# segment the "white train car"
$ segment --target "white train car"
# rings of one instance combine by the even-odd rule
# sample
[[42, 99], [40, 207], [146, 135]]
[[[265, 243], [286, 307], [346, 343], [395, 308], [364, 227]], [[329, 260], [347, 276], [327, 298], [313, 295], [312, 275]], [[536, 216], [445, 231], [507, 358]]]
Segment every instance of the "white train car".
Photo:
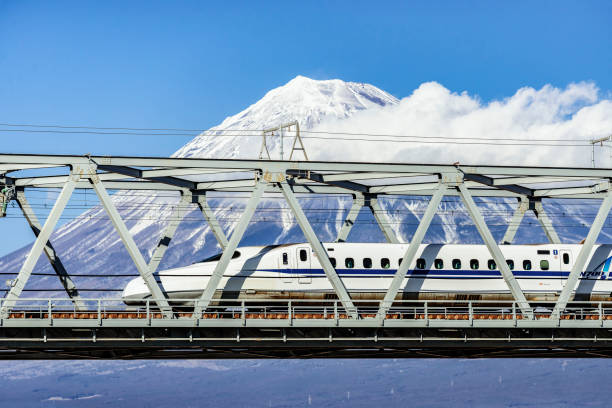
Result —
[[[241, 247], [236, 251], [225, 272], [214, 298], [241, 299], [331, 299], [336, 297], [317, 258], [308, 244], [290, 244], [277, 246]], [[457, 245], [421, 244], [402, 285], [398, 299], [444, 300], [513, 300], [497, 266], [485, 245]], [[324, 246], [341, 280], [353, 299], [382, 299], [407, 249], [408, 244], [368, 243], [325, 243]], [[501, 250], [520, 287], [529, 301], [554, 301], [562, 289], [582, 245], [545, 244], [541, 245], [503, 245]], [[170, 299], [194, 299], [200, 297], [220, 257], [218, 255], [191, 265], [159, 272], [162, 289]], [[595, 245], [581, 274], [575, 298], [583, 300], [602, 301], [612, 300], [612, 275], [609, 270], [612, 257], [612, 245]], [[128, 282], [123, 292], [123, 300], [128, 304], [138, 304], [152, 296], [141, 277]]]

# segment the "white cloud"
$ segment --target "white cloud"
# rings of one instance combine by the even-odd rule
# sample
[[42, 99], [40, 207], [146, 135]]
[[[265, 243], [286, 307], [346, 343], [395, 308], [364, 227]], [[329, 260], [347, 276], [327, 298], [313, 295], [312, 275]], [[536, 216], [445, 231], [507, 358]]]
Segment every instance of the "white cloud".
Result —
[[[307, 149], [312, 157], [318, 160], [420, 162], [478, 164], [521, 165], [591, 167], [591, 150], [587, 140], [612, 134], [612, 100], [600, 98], [596, 84], [585, 82], [572, 84], [563, 89], [547, 85], [539, 89], [524, 87], [508, 98], [483, 103], [479, 98], [467, 93], [454, 93], [434, 81], [420, 85], [410, 96], [402, 99], [398, 105], [364, 110], [347, 119], [326, 121], [312, 130], [321, 131], [385, 135], [404, 135], [423, 136], [425, 142], [439, 141], [436, 137], [450, 137], [455, 143], [436, 144], [428, 143], [398, 143], [384, 142], [390, 137], [376, 136], [377, 142], [307, 139]], [[603, 167], [612, 167], [612, 160], [608, 149], [597, 148], [597, 165]], [[580, 139], [583, 146], [536, 146], [536, 139], [557, 139], [559, 144], [575, 144], [572, 140]], [[466, 142], [465, 138], [485, 138], [494, 145], [474, 144], [455, 144]], [[331, 138], [335, 136], [306, 133], [306, 137], [313, 136]], [[524, 142], [504, 142], [503, 139], [528, 139]], [[373, 138], [365, 136], [342, 136], [352, 138]], [[502, 143], [516, 143], [510, 146]]]

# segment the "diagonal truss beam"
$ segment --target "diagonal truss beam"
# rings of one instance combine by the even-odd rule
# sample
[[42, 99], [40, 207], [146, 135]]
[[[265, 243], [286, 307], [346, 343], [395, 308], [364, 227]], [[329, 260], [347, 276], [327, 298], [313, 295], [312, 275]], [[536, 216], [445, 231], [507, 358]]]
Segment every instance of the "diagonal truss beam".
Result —
[[[74, 304], [77, 310], [83, 310], [87, 307], [81, 299], [78, 290], [76, 286], [67, 272], [63, 264], [56, 251], [52, 245], [49, 239], [43, 249], [53, 269], [57, 275], [64, 289]], [[23, 189], [17, 189], [16, 200], [36, 238], [41, 234], [42, 227], [35, 213], [27, 200]]]
[[73, 192], [79, 176], [72, 173], [64, 185], [57, 199], [27, 256], [25, 261], [20, 270], [4, 300], [0, 309], [0, 317], [5, 317], [14, 306], [22, 292], [39, 258], [48, 242], [51, 235]]
[[260, 180], [255, 186], [243, 213], [234, 229], [226, 246], [209, 279], [206, 287], [197, 302], [194, 308], [194, 316], [201, 316], [201, 313], [209, 306], [222, 278], [224, 273], [238, 246], [262, 196], [267, 184]]
[[385, 213], [380, 206], [376, 195], [371, 195], [365, 194], [365, 204], [371, 211], [376, 221], [384, 235], [387, 242], [391, 243], [396, 244], [400, 243], [392, 227], [388, 218]]
[[537, 219], [544, 231], [550, 243], [555, 244], [561, 244], [561, 241], [553, 226], [552, 222], [544, 210], [541, 200], [536, 200], [533, 204], [533, 211]]
[[358, 193], [353, 195], [353, 200], [352, 205], [346, 217], [340, 230], [339, 231], [335, 242], [345, 242], [362, 208], [365, 204], [364, 196]]
[[220, 247], [224, 250], [228, 247], [228, 242], [227, 238], [220, 225], [213, 211], [210, 207], [207, 202], [206, 191], [203, 190], [193, 191], [193, 202], [197, 204], [215, 237]]
[[529, 200], [525, 197], [521, 197], [517, 208], [514, 213], [510, 221], [507, 229], [502, 239], [502, 244], [511, 244], [513, 241], [517, 231], [526, 213], [529, 208]]
[[524, 216], [528, 210], [531, 210], [540, 224], [550, 243], [555, 244], [560, 244], [561, 241], [555, 230], [551, 220], [547, 215], [540, 199], [534, 199], [526, 197], [520, 197], [518, 206], [514, 213], [503, 238], [501, 243], [510, 244], [513, 242], [514, 238]]
[[587, 236], [572, 267], [566, 283], [561, 292], [553, 310], [551, 317], [555, 316], [559, 316], [560, 312], [564, 310], [572, 293], [576, 287], [581, 272], [583, 272], [587, 261], [589, 257], [595, 242], [598, 237], [612, 207], [612, 192], [608, 192], [602, 203], [594, 220]]
[[157, 270], [169, 246], [172, 239], [184, 217], [189, 211], [189, 206], [191, 203], [191, 193], [183, 191], [180, 200], [174, 208], [170, 215], [169, 220], [161, 235], [161, 237], [151, 257], [147, 266], [150, 274], [153, 275]]
[[522, 290], [508, 266], [504, 256], [492, 235], [473, 199], [469, 191], [465, 185], [462, 183], [458, 185], [460, 196], [468, 211], [491, 255], [497, 264], [504, 279], [510, 291], [521, 310], [524, 315], [531, 318], [533, 314], [529, 304]]
[[172, 318], [173, 314], [172, 310], [165, 296], [137, 246], [134, 240], [112, 201], [107, 191], [100, 180], [96, 177], [95, 174], [89, 179], [101, 203], [115, 228], [146, 285], [152, 295], [152, 299], [166, 318]]
[[417, 252], [428, 229], [439, 205], [447, 189], [446, 184], [441, 184], [432, 197], [424, 214], [420, 221], [416, 231], [408, 247], [387, 291], [380, 307], [379, 314], [384, 316], [393, 303], [398, 293]]
[[343, 306], [349, 315], [356, 319], [358, 318], [357, 311], [343, 283], [339, 277], [328, 256], [322, 244], [317, 237], [312, 227], [304, 213], [291, 188], [285, 179], [280, 183], [283, 194], [297, 221], [301, 229], [318, 259], [331, 285]]

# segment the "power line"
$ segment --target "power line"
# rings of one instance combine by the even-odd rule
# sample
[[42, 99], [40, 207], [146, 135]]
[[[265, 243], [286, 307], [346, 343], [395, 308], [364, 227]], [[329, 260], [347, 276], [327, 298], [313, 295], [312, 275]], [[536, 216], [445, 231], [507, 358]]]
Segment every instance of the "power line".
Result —
[[[333, 137], [311, 136], [302, 136], [306, 139], [350, 141], [382, 142], [428, 144], [443, 144], [450, 143], [454, 144], [520, 146], [582, 147], [580, 146], [590, 147], [587, 139], [574, 139], [540, 138], [536, 139], [522, 138], [459, 137], [374, 133], [342, 132], [307, 130], [301, 130], [301, 133], [317, 135], [328, 135]], [[0, 129], [1, 132], [46, 133], [71, 134], [85, 134], [143, 136], [169, 136], [194, 137], [194, 135], [185, 132], [199, 132], [198, 137], [261, 137], [261, 133], [263, 129], [211, 129], [204, 131], [200, 129], [158, 128], [110, 127], [74, 126], [1, 123], [0, 126], [14, 127], [10, 129]], [[166, 133], [168, 132], [182, 132], [184, 133]]]

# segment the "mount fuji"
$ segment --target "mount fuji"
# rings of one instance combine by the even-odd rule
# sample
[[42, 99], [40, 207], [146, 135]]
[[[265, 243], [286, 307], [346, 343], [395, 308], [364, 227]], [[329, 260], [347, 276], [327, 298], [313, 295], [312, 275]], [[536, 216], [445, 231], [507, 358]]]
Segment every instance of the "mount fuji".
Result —
[[[161, 400], [173, 404], [177, 388], [181, 389], [187, 405], [198, 406], [204, 399], [213, 405], [227, 404], [228, 396], [253, 395], [254, 399], [236, 401], [240, 405], [268, 405], [293, 406], [306, 403], [304, 383], [315, 396], [331, 400], [329, 406], [345, 406], [349, 396], [353, 406], [371, 406], [380, 395], [408, 396], [418, 404], [434, 406], [465, 401], [463, 405], [491, 405], [491, 401], [508, 401], [527, 406], [538, 406], [555, 398], [559, 405], [576, 405], [577, 401], [589, 403], [582, 392], [559, 393], [557, 385], [564, 382], [583, 385], [584, 372], [605, 373], [608, 365], [593, 361], [519, 360], [502, 365], [496, 360], [459, 361], [455, 360], [370, 360], [277, 362], [273, 361], [236, 361], [214, 362], [189, 360], [162, 362], [147, 361], [129, 362], [6, 362], [0, 365], [1, 383], [7, 391], [5, 398], [25, 406], [72, 404], [95, 407], [112, 400], [115, 406], [133, 406], [135, 401], [159, 404]], [[233, 158], [257, 158], [261, 139], [253, 136], [253, 129], [262, 129], [295, 120], [306, 130], [331, 121], [346, 121], [361, 113], [395, 108], [399, 103], [398, 99], [371, 85], [334, 80], [318, 81], [300, 76], [266, 94], [261, 100], [198, 136], [177, 151], [174, 157]], [[137, 272], [119, 237], [100, 206], [94, 206], [56, 230], [51, 239], [70, 274], [105, 274], [105, 278], [73, 277], [79, 289], [123, 288], [130, 278], [118, 276]], [[145, 257], [149, 259], [179, 195], [167, 193], [117, 192], [112, 198]], [[198, 210], [194, 209], [183, 219], [159, 269], [192, 263], [219, 250], [215, 239]], [[267, 199], [262, 201], [242, 241], [242, 245], [305, 241], [282, 200]], [[480, 239], [461, 203], [449, 198], [443, 202], [426, 236], [425, 242], [453, 242], [478, 243]], [[322, 241], [333, 240], [351, 203], [350, 198], [333, 196], [299, 200]], [[379, 200], [401, 241], [410, 240], [428, 198], [401, 199], [390, 197]], [[546, 202], [547, 209], [574, 223], [583, 224], [583, 228], [556, 226], [563, 242], [576, 242], [584, 237], [593, 214], [590, 204], [565, 206], [556, 202]], [[514, 208], [515, 201], [479, 199], [479, 204], [494, 235], [500, 239]], [[227, 235], [244, 203], [244, 199], [212, 193], [209, 202]], [[368, 211], [363, 209], [349, 237], [350, 241], [383, 241], [384, 237]], [[51, 276], [34, 276], [25, 288], [62, 288], [43, 255], [34, 271], [51, 273]], [[30, 249], [26, 247], [0, 258], [0, 270], [16, 274]], [[545, 242], [545, 237], [532, 215], [528, 215], [523, 224], [537, 224], [532, 228], [519, 228], [517, 242]], [[530, 374], [528, 386], [516, 379], [515, 373], [527, 366]], [[83, 297], [117, 297], [117, 292], [82, 292]], [[392, 406], [405, 406], [405, 399], [384, 400]], [[317, 159], [317, 146], [306, 141], [310, 154]], [[370, 161], [374, 151], [365, 146], [362, 155]], [[272, 154], [279, 155], [278, 141], [272, 140]], [[247, 387], [250, 392], [235, 393], [236, 384]], [[540, 385], [535, 378], [555, 379]], [[164, 381], [159, 381], [159, 369], [164, 369]], [[436, 393], [437, 405], [431, 401], [432, 390]], [[510, 392], [518, 387], [526, 391], [518, 394]], [[142, 384], [153, 385], [142, 394]], [[49, 296], [49, 292], [39, 292], [41, 296]], [[59, 390], [74, 391], [64, 395]], [[55, 296], [66, 296], [59, 290]]]
[[[296, 120], [305, 131], [330, 121], [346, 121], [360, 112], [389, 109], [399, 104], [397, 98], [369, 84], [329, 80], [320, 81], [298, 76], [284, 85], [270, 91], [260, 100], [239, 113], [197, 136], [175, 153], [174, 157], [225, 158], [257, 158], [261, 141], [259, 130]], [[130, 278], [113, 276], [138, 273], [116, 232], [100, 206], [96, 205], [56, 230], [51, 240], [69, 273], [108, 275], [103, 278], [74, 277], [77, 287], [90, 289], [109, 288], [121, 289]], [[120, 192], [113, 195], [114, 201], [145, 258], [150, 258], [173, 207], [178, 200], [178, 195], [169, 193]], [[195, 206], [184, 218], [160, 266], [164, 269], [189, 264], [219, 251], [216, 240]], [[302, 233], [282, 200], [263, 199], [240, 245], [259, 245], [305, 241]], [[480, 239], [461, 203], [451, 198], [444, 201], [427, 234], [425, 242], [479, 243]], [[351, 204], [350, 197], [334, 196], [300, 200], [321, 241], [330, 241], [334, 239]], [[380, 201], [401, 241], [409, 240], [427, 203], [427, 198], [403, 199], [384, 197]], [[228, 236], [245, 202], [244, 198], [210, 193], [209, 202]], [[547, 203], [553, 211], [562, 213], [586, 227], [561, 228], [557, 231], [565, 242], [578, 241], [584, 237], [589, 223], [589, 207], [576, 205], [565, 208], [559, 203]], [[481, 206], [491, 212], [487, 219], [495, 236], [500, 237], [515, 206], [513, 200], [480, 199]], [[370, 213], [364, 209], [349, 237], [349, 241], [382, 242], [384, 238]], [[0, 271], [17, 274], [30, 248], [25, 247], [0, 259]], [[520, 228], [516, 240], [526, 242], [545, 242], [545, 235], [536, 224], [535, 228]], [[56, 276], [37, 276], [32, 278], [26, 287], [30, 289], [50, 288], [61, 289]], [[53, 272], [43, 255], [34, 272]], [[83, 294], [87, 297], [116, 297], [118, 293], [100, 292]], [[272, 154], [277, 155], [280, 147], [277, 139], [271, 141]], [[371, 151], [364, 147], [362, 155], [370, 160]], [[307, 143], [307, 147], [325, 148], [323, 141], [316, 145]], [[538, 224], [527, 216], [525, 223]]]

